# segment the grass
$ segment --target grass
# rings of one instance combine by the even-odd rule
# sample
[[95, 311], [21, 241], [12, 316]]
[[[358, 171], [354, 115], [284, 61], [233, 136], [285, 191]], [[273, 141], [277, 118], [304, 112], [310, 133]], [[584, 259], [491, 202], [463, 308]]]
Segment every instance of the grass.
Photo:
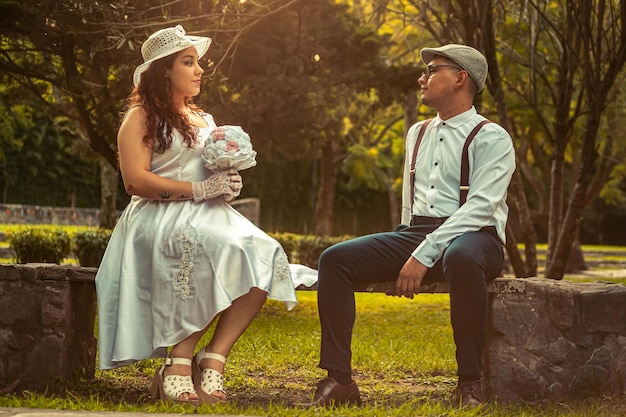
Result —
[[291, 404], [309, 399], [316, 381], [325, 376], [317, 366], [320, 334], [315, 292], [299, 291], [298, 296], [300, 304], [289, 313], [280, 302], [268, 301], [259, 315], [237, 343], [230, 355], [226, 370], [226, 388], [230, 396], [228, 404], [195, 407], [153, 402], [147, 394], [149, 383], [161, 360], [144, 360], [134, 365], [114, 370], [98, 371], [94, 381], [83, 381], [61, 395], [25, 393], [0, 396], [0, 407], [16, 407], [125, 412], [132, 411], [151, 413], [227, 414], [261, 416], [479, 416], [613, 416], [626, 414], [626, 402], [618, 398], [597, 398], [584, 401], [552, 402], [537, 404], [491, 404], [481, 411], [457, 409], [449, 405], [448, 398], [456, 384], [453, 340], [449, 320], [448, 296], [444, 294], [422, 294], [412, 301], [378, 294], [356, 294], [358, 314], [353, 339], [353, 366], [365, 403], [364, 407], [340, 407], [335, 409], [311, 410], [295, 407]]
[[78, 231], [90, 230], [96, 228], [93, 226], [71, 225], [58, 225], [46, 224], [36, 225], [14, 224], [0, 224], [0, 232], [6, 233], [18, 230], [25, 227], [43, 227], [60, 228], [66, 231], [70, 235]]
[[[358, 311], [353, 340], [353, 368], [365, 405], [361, 407], [343, 407], [327, 410], [307, 410], [291, 405], [311, 397], [315, 383], [326, 375], [318, 367], [320, 333], [315, 292], [299, 291], [298, 296], [300, 304], [288, 313], [281, 303], [268, 301], [259, 315], [237, 343], [229, 356], [226, 371], [226, 386], [230, 400], [225, 404], [195, 407], [155, 402], [147, 394], [151, 379], [162, 360], [145, 360], [120, 369], [96, 372], [96, 379], [89, 381], [82, 381], [61, 394], [41, 393], [0, 394], [0, 407], [184, 414], [226, 414], [260, 416], [347, 416], [503, 416], [574, 417], [626, 415], [626, 398], [593, 398], [579, 401], [505, 404], [491, 404], [481, 410], [459, 410], [449, 405], [448, 399], [456, 384], [454, 348], [449, 320], [448, 296], [444, 294], [421, 294], [413, 300], [390, 297], [380, 294], [356, 294]], [[611, 259], [626, 265], [626, 247], [582, 246], [586, 252], [610, 252]], [[626, 278], [577, 277], [567, 278], [578, 281], [608, 281], [626, 284]], [[20, 225], [0, 225], [0, 232], [12, 231]], [[88, 227], [67, 227], [68, 233]]]

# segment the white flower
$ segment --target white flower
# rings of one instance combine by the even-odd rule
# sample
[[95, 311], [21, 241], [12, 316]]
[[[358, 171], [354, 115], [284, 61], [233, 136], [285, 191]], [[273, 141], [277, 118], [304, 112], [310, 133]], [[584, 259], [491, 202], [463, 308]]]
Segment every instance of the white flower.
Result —
[[223, 170], [233, 168], [239, 171], [252, 167], [256, 165], [256, 152], [253, 150], [249, 135], [239, 126], [224, 125], [218, 127], [209, 133], [202, 156], [205, 162], [205, 167], [211, 170]]

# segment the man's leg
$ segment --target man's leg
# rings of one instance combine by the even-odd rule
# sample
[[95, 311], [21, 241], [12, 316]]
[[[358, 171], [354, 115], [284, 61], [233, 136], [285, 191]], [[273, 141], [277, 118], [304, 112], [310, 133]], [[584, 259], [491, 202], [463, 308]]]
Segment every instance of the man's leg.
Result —
[[[398, 273], [412, 252], [424, 238], [426, 234], [432, 232], [436, 226], [410, 226], [400, 232], [379, 233], [361, 237], [334, 245], [326, 250], [320, 257], [318, 279], [318, 305], [321, 327], [321, 351], [319, 367], [328, 370], [333, 383], [351, 384], [351, 341], [355, 315], [354, 287], [359, 284], [397, 280]], [[328, 387], [319, 387], [315, 397], [318, 403], [313, 405], [326, 405], [324, 397], [332, 397], [333, 393], [341, 392], [342, 387]], [[342, 398], [336, 398], [339, 403]]]
[[[444, 274], [449, 286], [450, 298], [451, 321], [456, 347], [456, 357], [458, 366], [459, 388], [467, 387], [468, 391], [481, 389], [480, 382], [482, 374], [483, 351], [488, 317], [488, 301], [487, 284], [501, 273], [504, 255], [501, 241], [488, 232], [482, 232], [467, 233], [456, 238], [446, 250], [442, 260]], [[482, 402], [482, 390], [465, 393]]]

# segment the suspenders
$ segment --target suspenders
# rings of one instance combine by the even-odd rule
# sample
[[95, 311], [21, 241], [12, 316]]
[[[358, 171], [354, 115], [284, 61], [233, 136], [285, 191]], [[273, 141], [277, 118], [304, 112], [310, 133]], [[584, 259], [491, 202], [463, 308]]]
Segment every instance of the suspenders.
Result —
[[[459, 205], [461, 206], [465, 203], [469, 189], [469, 168], [468, 149], [471, 143], [478, 132], [485, 124], [490, 123], [490, 120], [484, 120], [475, 126], [468, 136], [463, 147], [461, 162], [460, 183], [460, 200]], [[418, 149], [427, 127], [432, 120], [433, 119], [427, 119], [422, 125], [419, 131], [415, 146], [413, 151], [410, 169], [410, 212], [410, 216], [412, 214], [414, 191], [415, 167]]]

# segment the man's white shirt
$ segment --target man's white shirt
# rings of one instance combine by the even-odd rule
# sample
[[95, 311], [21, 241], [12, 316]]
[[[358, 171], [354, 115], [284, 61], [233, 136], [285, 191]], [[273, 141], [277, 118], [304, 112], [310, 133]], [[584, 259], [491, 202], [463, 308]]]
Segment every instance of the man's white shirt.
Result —
[[515, 152], [510, 135], [497, 123], [489, 123], [483, 126], [473, 140], [468, 150], [469, 168], [469, 190], [465, 204], [459, 208], [461, 162], [463, 146], [472, 129], [485, 118], [472, 109], [447, 120], [443, 120], [437, 115], [428, 126], [421, 141], [415, 165], [415, 182], [412, 213], [410, 213], [410, 167], [413, 151], [422, 122], [418, 122], [409, 129], [405, 144], [405, 159], [403, 179], [402, 214], [402, 224], [409, 224], [412, 215], [434, 217], [450, 217], [438, 229], [428, 235], [411, 255], [430, 269], [440, 258], [444, 251], [453, 239], [466, 232], [477, 231], [486, 226], [495, 226], [501, 241], [505, 243], [505, 231], [508, 209], [506, 202], [507, 189], [515, 168]]

